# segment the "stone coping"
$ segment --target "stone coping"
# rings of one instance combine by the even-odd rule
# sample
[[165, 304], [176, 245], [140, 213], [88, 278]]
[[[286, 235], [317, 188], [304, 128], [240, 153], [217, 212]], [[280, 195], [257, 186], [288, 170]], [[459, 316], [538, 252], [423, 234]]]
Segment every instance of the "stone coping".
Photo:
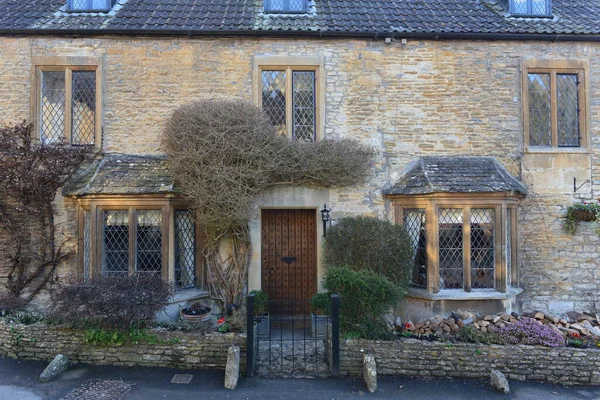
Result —
[[402, 338], [394, 341], [352, 340], [340, 340], [340, 373], [344, 375], [361, 375], [363, 371], [363, 358], [365, 354], [373, 355], [376, 361], [378, 374], [428, 377], [488, 378], [492, 369], [500, 370], [511, 380], [529, 380], [570, 385], [600, 385], [600, 349], [583, 349], [568, 347], [551, 348], [540, 346], [516, 345], [489, 345], [465, 343], [428, 342], [415, 339]]
[[431, 294], [426, 289], [414, 288], [410, 287], [405, 297], [410, 297], [429, 300], [505, 300], [516, 297], [523, 292], [523, 288], [514, 288], [512, 287], [508, 288], [506, 292], [501, 292], [494, 290], [483, 289], [481, 290], [472, 290], [471, 292], [467, 292], [460, 290], [441, 290], [437, 293]]
[[0, 320], [0, 356], [22, 359], [37, 360], [51, 360], [58, 354], [65, 354], [71, 362], [103, 365], [160, 367], [188, 369], [225, 369], [228, 349], [231, 345], [239, 345], [241, 352], [241, 370], [245, 370], [246, 352], [246, 335], [234, 333], [215, 333], [205, 334], [181, 332], [166, 332], [155, 330], [147, 331], [161, 340], [178, 339], [176, 343], [139, 344], [127, 343], [121, 346], [96, 346], [86, 343], [83, 331], [61, 326], [49, 325], [41, 323], [26, 325]]

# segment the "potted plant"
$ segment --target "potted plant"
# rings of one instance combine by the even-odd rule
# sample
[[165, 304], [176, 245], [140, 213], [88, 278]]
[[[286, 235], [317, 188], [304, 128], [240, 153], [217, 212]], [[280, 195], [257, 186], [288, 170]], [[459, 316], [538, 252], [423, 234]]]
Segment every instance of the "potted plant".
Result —
[[311, 300], [311, 332], [313, 337], [320, 339], [326, 338], [330, 307], [330, 297], [328, 293], [317, 293]]
[[564, 228], [568, 233], [575, 234], [579, 222], [585, 222], [596, 221], [597, 226], [595, 232], [600, 235], [600, 203], [592, 203], [584, 202], [582, 203], [578, 203], [568, 206], [565, 217]]
[[253, 308], [254, 312], [256, 327], [256, 337], [259, 339], [264, 339], [269, 337], [270, 329], [269, 317], [268, 308], [268, 295], [260, 290], [254, 290], [250, 292], [250, 295], [254, 295], [254, 304]]
[[211, 319], [212, 315], [211, 316], [212, 308], [208, 304], [196, 302], [188, 307], [181, 309], [180, 313], [180, 317], [185, 320], [189, 322], [201, 322], [207, 321]]

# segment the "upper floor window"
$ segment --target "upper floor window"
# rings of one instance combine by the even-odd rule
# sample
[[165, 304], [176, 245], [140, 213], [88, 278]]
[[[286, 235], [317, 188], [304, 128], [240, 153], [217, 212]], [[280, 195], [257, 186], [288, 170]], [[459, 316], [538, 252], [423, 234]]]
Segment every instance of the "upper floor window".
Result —
[[551, 7], [551, 0], [510, 0], [510, 7], [509, 11], [512, 15], [523, 16], [551, 16], [552, 12]]
[[44, 144], [64, 142], [74, 145], [92, 145], [100, 143], [100, 93], [99, 70], [98, 65], [57, 65], [56, 61], [61, 58], [50, 58], [51, 65], [36, 65], [34, 95], [36, 130], [39, 140]]
[[110, 10], [114, 4], [113, 0], [67, 0], [67, 11], [84, 12], [89, 12], [93, 11], [100, 12], [106, 12]]
[[308, 0], [264, 0], [264, 8], [265, 12], [270, 13], [308, 13]]
[[586, 133], [586, 121], [585, 117], [586, 101], [584, 81], [585, 77], [584, 68], [577, 63], [563, 62], [533, 62], [526, 65], [524, 76], [525, 121], [526, 141], [528, 148], [571, 148], [586, 147], [587, 143]]

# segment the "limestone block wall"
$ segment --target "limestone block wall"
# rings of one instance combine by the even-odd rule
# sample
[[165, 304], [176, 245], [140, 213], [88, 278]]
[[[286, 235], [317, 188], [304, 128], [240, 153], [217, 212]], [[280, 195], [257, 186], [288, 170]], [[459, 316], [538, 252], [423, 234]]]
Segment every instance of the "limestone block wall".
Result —
[[[48, 37], [0, 37], [0, 122], [14, 122], [31, 118], [31, 92], [32, 56], [100, 56], [103, 60], [103, 151], [137, 154], [160, 154], [160, 136], [165, 120], [177, 106], [202, 97], [233, 97], [253, 101], [253, 56], [263, 55], [322, 57], [324, 66], [325, 116], [323, 137], [351, 137], [374, 147], [377, 153], [371, 176], [365, 184], [329, 190], [327, 199], [334, 218], [356, 214], [366, 214], [392, 219], [392, 210], [381, 194], [382, 189], [396, 182], [409, 162], [423, 155], [493, 155], [531, 188], [519, 211], [519, 253], [523, 309], [559, 312], [571, 307], [589, 311], [598, 309], [599, 280], [595, 268], [600, 243], [587, 226], [574, 236], [565, 235], [560, 226], [565, 207], [575, 200], [597, 198], [600, 194], [600, 133], [600, 75], [597, 69], [600, 47], [597, 43], [571, 43], [408, 40], [406, 46], [397, 41], [387, 46], [382, 40], [241, 38], [137, 38], [107, 37], [62, 38]], [[588, 87], [590, 147], [576, 154], [551, 153], [533, 154], [523, 147], [523, 105], [521, 99], [521, 65], [524, 59], [584, 60], [589, 64]], [[62, 232], [71, 236], [74, 232], [73, 203], [57, 198]], [[58, 272], [58, 280], [65, 280], [77, 266], [72, 260]], [[251, 281], [260, 275], [260, 260], [254, 259], [250, 273]], [[580, 182], [591, 179], [575, 196], [571, 182], [574, 177]], [[309, 199], [316, 197], [308, 192], [294, 194], [295, 198]], [[295, 206], [283, 198], [278, 207]], [[323, 207], [315, 202], [302, 206]], [[259, 227], [257, 218], [250, 225]]]
[[520, 345], [513, 346], [481, 345], [461, 343], [454, 344], [420, 341], [413, 338], [393, 341], [346, 340], [340, 343], [340, 373], [346, 375], [362, 375], [364, 354], [370, 354], [375, 357], [378, 374], [426, 377], [488, 378], [492, 369], [501, 370], [509, 379], [541, 381], [569, 385], [600, 385], [600, 349], [579, 349], [566, 347], [554, 348]]
[[93, 346], [85, 343], [84, 332], [66, 328], [41, 324], [28, 325], [10, 324], [0, 320], [0, 356], [34, 360], [51, 360], [58, 354], [65, 354], [71, 362], [101, 365], [134, 366], [145, 366], [190, 369], [225, 369], [228, 348], [232, 345], [240, 346], [241, 353], [241, 370], [245, 372], [246, 352], [246, 335], [231, 333], [224, 334], [218, 333], [204, 335], [176, 332], [166, 333], [150, 332], [162, 341], [177, 338], [180, 342], [173, 344], [126, 344], [122, 346]]

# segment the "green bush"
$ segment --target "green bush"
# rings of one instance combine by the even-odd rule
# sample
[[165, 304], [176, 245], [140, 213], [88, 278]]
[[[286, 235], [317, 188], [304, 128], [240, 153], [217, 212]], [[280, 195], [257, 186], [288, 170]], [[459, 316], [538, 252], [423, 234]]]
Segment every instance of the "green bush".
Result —
[[327, 267], [348, 266], [355, 270], [370, 270], [387, 278], [404, 291], [409, 285], [414, 261], [414, 252], [410, 238], [403, 227], [390, 222], [370, 217], [347, 217], [340, 220], [328, 230], [324, 245], [324, 262]]
[[249, 294], [254, 296], [254, 303], [253, 308], [255, 316], [262, 316], [268, 309], [268, 295], [260, 290], [252, 290]]
[[340, 327], [342, 331], [359, 333], [362, 337], [374, 339], [384, 338], [390, 335], [382, 315], [392, 307], [395, 307], [402, 297], [402, 291], [388, 279], [369, 270], [354, 270], [347, 267], [333, 267], [328, 269], [324, 277], [323, 287], [327, 292], [337, 294], [341, 296], [340, 315]]
[[318, 293], [312, 297], [311, 302], [311, 310], [314, 314], [319, 315], [325, 315], [329, 313], [331, 300], [330, 299], [330, 294], [326, 293]]

